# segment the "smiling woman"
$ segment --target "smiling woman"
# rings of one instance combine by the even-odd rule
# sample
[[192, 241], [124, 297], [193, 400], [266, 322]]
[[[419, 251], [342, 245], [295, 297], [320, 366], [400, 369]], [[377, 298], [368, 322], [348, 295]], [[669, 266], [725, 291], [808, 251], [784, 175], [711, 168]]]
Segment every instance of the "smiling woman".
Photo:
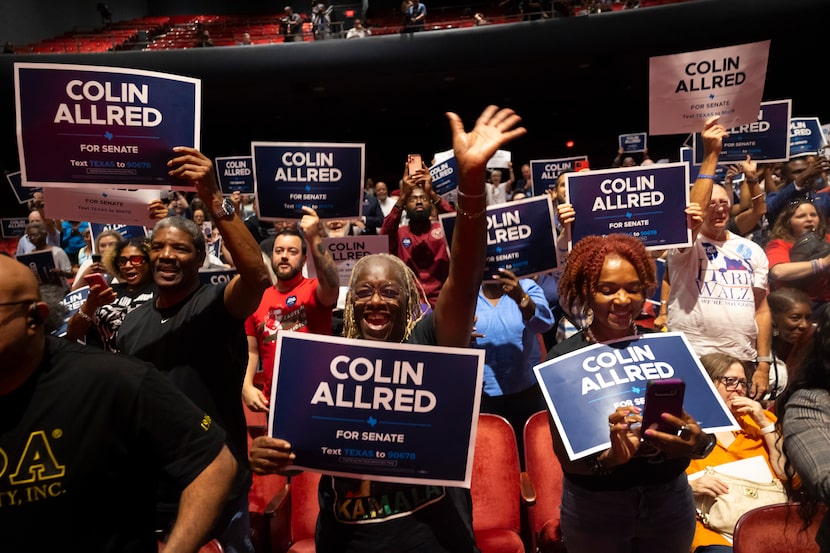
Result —
[[153, 298], [154, 293], [153, 278], [149, 262], [149, 244], [145, 238], [134, 238], [127, 242], [121, 241], [106, 253], [103, 262], [109, 273], [117, 277], [118, 281], [110, 286], [91, 285], [87, 300], [70, 320], [67, 326], [67, 339], [83, 340], [87, 338], [90, 327], [95, 326], [104, 348], [110, 351], [117, 351], [116, 345], [117, 335], [124, 317], [129, 312]]

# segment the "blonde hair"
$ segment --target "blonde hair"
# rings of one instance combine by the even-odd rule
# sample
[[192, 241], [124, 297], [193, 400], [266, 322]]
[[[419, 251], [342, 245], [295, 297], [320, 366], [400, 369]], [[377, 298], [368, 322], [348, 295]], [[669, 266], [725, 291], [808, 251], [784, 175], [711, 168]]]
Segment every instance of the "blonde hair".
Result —
[[403, 294], [404, 300], [402, 313], [405, 318], [404, 334], [401, 341], [406, 341], [415, 325], [424, 315], [422, 305], [428, 302], [425, 292], [413, 271], [399, 258], [393, 255], [380, 253], [366, 256], [359, 259], [355, 264], [351, 273], [348, 290], [345, 302], [343, 318], [343, 336], [347, 338], [363, 338], [361, 330], [354, 314], [354, 297], [352, 292], [356, 284], [357, 276], [362, 270], [363, 266], [383, 260], [392, 265], [397, 272], [403, 288]]

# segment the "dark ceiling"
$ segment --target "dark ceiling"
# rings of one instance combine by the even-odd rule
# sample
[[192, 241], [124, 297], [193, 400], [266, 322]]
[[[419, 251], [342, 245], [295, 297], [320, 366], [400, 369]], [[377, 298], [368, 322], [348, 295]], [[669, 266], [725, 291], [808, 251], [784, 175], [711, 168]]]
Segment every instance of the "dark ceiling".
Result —
[[[694, 0], [683, 3], [587, 16], [352, 40], [151, 52], [134, 51], [79, 55], [0, 56], [0, 70], [6, 77], [0, 81], [0, 127], [3, 140], [0, 161], [5, 170], [18, 171], [14, 125], [13, 60], [133, 67], [197, 77], [203, 80], [202, 150], [212, 157], [248, 153], [251, 140], [366, 142], [367, 176], [396, 182], [407, 153], [420, 152], [426, 157], [451, 146], [444, 111], [457, 111], [469, 126], [487, 103], [513, 107], [523, 116], [529, 134], [510, 145], [516, 161], [587, 154], [593, 167], [608, 166], [615, 154], [617, 134], [648, 130], [648, 59], [652, 56], [772, 39], [764, 100], [793, 98], [793, 114], [830, 120], [823, 84], [828, 67], [826, 30], [830, 17], [830, 3], [826, 0]], [[649, 138], [651, 157], [676, 160], [684, 135]], [[576, 142], [572, 152], [564, 147], [568, 139]]]

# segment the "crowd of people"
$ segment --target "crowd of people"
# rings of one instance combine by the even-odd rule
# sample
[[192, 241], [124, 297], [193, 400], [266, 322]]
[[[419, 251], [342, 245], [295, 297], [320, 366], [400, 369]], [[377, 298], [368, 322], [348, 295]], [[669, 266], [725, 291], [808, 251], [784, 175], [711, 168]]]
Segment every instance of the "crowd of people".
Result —
[[[524, 278], [509, 268], [484, 276], [488, 208], [534, 195], [533, 176], [527, 163], [516, 180], [510, 160], [504, 167], [485, 169], [498, 150], [525, 133], [517, 113], [490, 105], [467, 131], [457, 114], [447, 113], [459, 175], [452, 203], [434, 190], [428, 163], [405, 165], [397, 187], [369, 181], [363, 194], [363, 216], [347, 220], [324, 220], [309, 206], [298, 220], [260, 223], [250, 200], [238, 193], [225, 197], [217, 185], [212, 160], [194, 148], [174, 148], [170, 175], [193, 187], [192, 193], [173, 192], [146, 207], [157, 222], [148, 236], [126, 239], [113, 229], [94, 235], [88, 222], [51, 220], [41, 198], [35, 196], [17, 255], [46, 251], [54, 256], [56, 281], [44, 285], [10, 256], [0, 257], [0, 451], [9, 463], [0, 465], [0, 539], [17, 551], [34, 535], [45, 545], [70, 541], [98, 551], [148, 546], [160, 535], [171, 551], [193, 551], [208, 539], [217, 538], [227, 551], [252, 551], [248, 498], [252, 475], [280, 473], [297, 458], [290, 443], [280, 436], [258, 436], [249, 448], [244, 410], [269, 412], [277, 335], [283, 332], [302, 332], [395, 343], [481, 348], [485, 356], [480, 411], [503, 415], [514, 427], [520, 446], [524, 421], [547, 406], [532, 367], [591, 346], [661, 331], [682, 332], [741, 430], [707, 434], [690, 414], [663, 415], [672, 432], [640, 427], [642, 411], [632, 404], [607, 413], [609, 448], [576, 461], [570, 460], [560, 428], [551, 420], [552, 460], [564, 470], [561, 530], [568, 552], [618, 551], [715, 553], [731, 549], [731, 533], [713, 531], [699, 515], [701, 501], [727, 495], [729, 487], [715, 474], [696, 474], [707, 468], [758, 456], [810, 520], [829, 499], [825, 453], [830, 447], [830, 312], [826, 307], [830, 254], [826, 218], [830, 200], [827, 158], [809, 155], [774, 165], [745, 160], [717, 182], [717, 165], [727, 130], [713, 118], [701, 130], [704, 155], [685, 210], [692, 246], [649, 252], [638, 238], [622, 234], [583, 237], [568, 251], [563, 242], [580, 214], [566, 200], [564, 178], [549, 192], [561, 262], [554, 271]], [[476, 551], [469, 489], [323, 476], [319, 490], [320, 512], [315, 539], [317, 551]], [[367, 234], [388, 236], [389, 253], [361, 256], [343, 287], [324, 237]], [[109, 481], [131, 481], [130, 517], [114, 508], [92, 532], [83, 522], [84, 510], [108, 503]], [[66, 323], [66, 338], [51, 336], [60, 298], [86, 284], [89, 294]], [[381, 506], [397, 495], [413, 498], [386, 511], [357, 516], [344, 507], [349, 501]], [[235, 273], [224, 285], [201, 284], [199, 271], [222, 267]], [[45, 513], [60, 519], [62, 533], [36, 531]], [[27, 486], [50, 478], [55, 488], [38, 501]], [[437, 215], [456, 214], [449, 245]], [[826, 520], [818, 539], [824, 551], [830, 551], [830, 524]], [[662, 293], [659, 311], [646, 309], [658, 287]], [[620, 151], [615, 168], [638, 165]], [[667, 265], [662, 279], [657, 275], [655, 257]]]

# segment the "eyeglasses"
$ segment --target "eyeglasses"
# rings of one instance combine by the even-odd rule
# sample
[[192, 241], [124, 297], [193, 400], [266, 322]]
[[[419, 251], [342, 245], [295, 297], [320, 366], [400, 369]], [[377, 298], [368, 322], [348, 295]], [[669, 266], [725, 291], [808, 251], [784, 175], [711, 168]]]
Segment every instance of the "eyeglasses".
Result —
[[369, 285], [365, 285], [358, 288], [353, 291], [356, 303], [362, 303], [370, 301], [374, 296], [377, 293], [383, 302], [388, 302], [397, 301], [401, 295], [401, 289], [395, 285], [390, 283], [388, 284], [382, 284], [379, 288]]
[[147, 257], [143, 255], [132, 255], [127, 257], [123, 256], [120, 256], [115, 259], [115, 263], [117, 267], [121, 267], [125, 265], [128, 261], [135, 267], [143, 265], [147, 261]]
[[812, 204], [816, 202], [817, 197], [813, 196], [803, 196], [790, 200], [789, 205], [793, 206], [802, 204], [803, 203], [808, 203]]
[[748, 380], [744, 378], [734, 377], [718, 377], [718, 380], [722, 382], [728, 391], [732, 391], [736, 390], [739, 386], [747, 390]]

